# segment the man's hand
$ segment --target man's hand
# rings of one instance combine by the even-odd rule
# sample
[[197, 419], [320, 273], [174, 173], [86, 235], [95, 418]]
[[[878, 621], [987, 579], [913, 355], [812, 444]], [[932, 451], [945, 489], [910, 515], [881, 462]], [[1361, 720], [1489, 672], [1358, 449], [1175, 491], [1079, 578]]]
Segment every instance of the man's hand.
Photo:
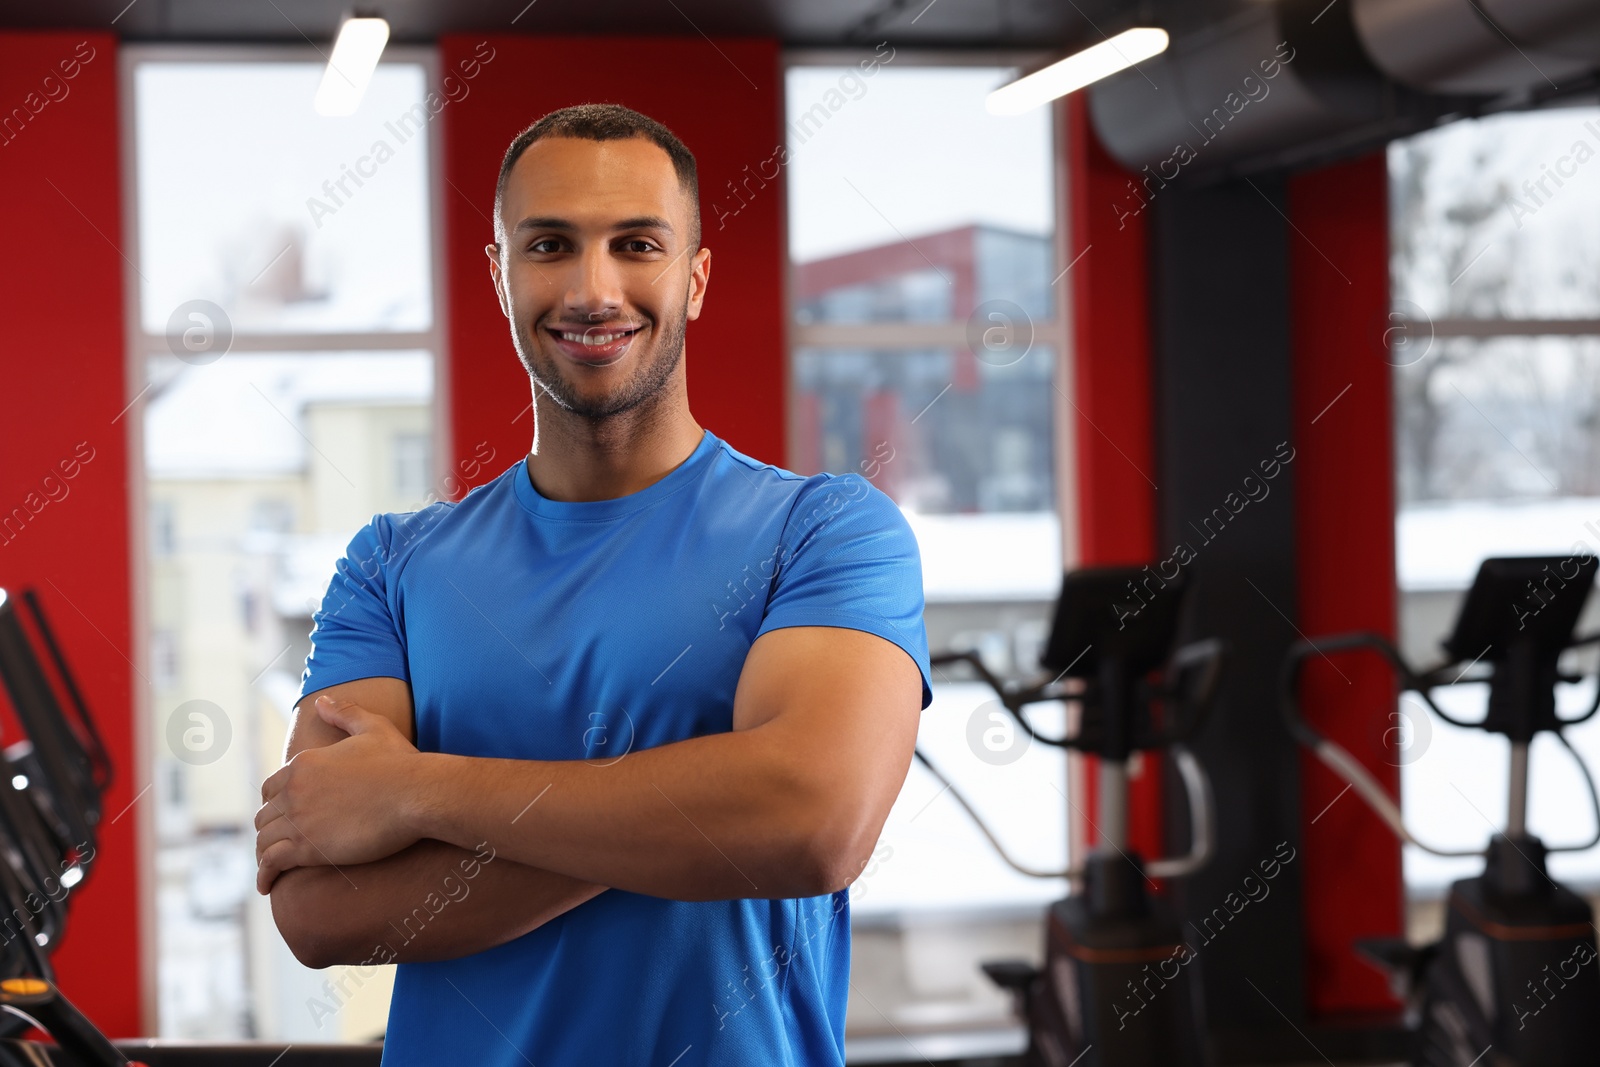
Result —
[[259, 894], [267, 894], [280, 872], [299, 866], [358, 864], [382, 860], [414, 844], [421, 836], [409, 828], [403, 792], [412, 780], [418, 751], [389, 719], [352, 703], [322, 696], [314, 703], [319, 718], [351, 735], [333, 744], [301, 752], [266, 780], [262, 788], [263, 804], [256, 815]]
[[[273, 918], [293, 954], [307, 967], [321, 968], [337, 964], [371, 964], [377, 945], [394, 950], [394, 962], [419, 962], [462, 958], [505, 944], [605, 893], [604, 887], [498, 857], [483, 863], [481, 849], [461, 849], [440, 841], [424, 839], [377, 862], [335, 868], [327, 865], [302, 866], [282, 872], [269, 887]], [[354, 740], [346, 730], [326, 720], [316, 707], [316, 697], [326, 694], [384, 718], [409, 742], [416, 734], [411, 686], [399, 677], [375, 676], [341, 683], [312, 692], [296, 703], [286, 741], [284, 761]], [[466, 884], [471, 883], [472, 906], [455, 904], [434, 916], [419, 935], [403, 921], [432, 894]]]

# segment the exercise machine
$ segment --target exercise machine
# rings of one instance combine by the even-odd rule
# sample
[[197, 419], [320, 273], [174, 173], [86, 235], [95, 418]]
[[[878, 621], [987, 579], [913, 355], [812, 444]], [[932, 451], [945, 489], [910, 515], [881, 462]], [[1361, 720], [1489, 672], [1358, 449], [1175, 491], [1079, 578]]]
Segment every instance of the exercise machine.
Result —
[[[4, 747], [4, 758], [15, 777], [20, 775], [31, 788], [25, 790], [38, 806], [45, 821], [65, 854], [82, 853], [85, 876], [92, 861], [96, 831], [102, 815], [101, 799], [113, 780], [109, 758], [78, 686], [35, 594], [30, 590], [23, 593], [19, 604], [0, 591], [0, 678], [26, 737]], [[75, 714], [68, 719], [23, 620], [24, 612], [39, 645], [43, 647]]]
[[[0, 1067], [33, 1067], [55, 1063], [57, 1052], [80, 1067], [111, 1067], [131, 1062], [56, 988], [49, 955], [59, 941], [66, 921], [68, 893], [87, 876], [95, 854], [103, 791], [111, 779], [110, 763], [92, 718], [40, 604], [30, 589], [17, 601], [0, 588], [0, 680], [24, 737], [6, 745], [0, 758], [0, 854], [0, 988]], [[19, 1039], [32, 1026], [54, 1038], [55, 1047]], [[66, 693], [75, 711], [75, 725], [63, 712], [56, 685]], [[37, 650], [42, 645], [56, 674], [54, 685]]]
[[[1181, 878], [1201, 868], [1211, 856], [1215, 832], [1209, 780], [1186, 743], [1201, 726], [1216, 690], [1222, 659], [1222, 643], [1213, 639], [1176, 647], [1187, 578], [1160, 581], [1145, 567], [1101, 567], [1067, 573], [1041, 662], [1045, 676], [1024, 686], [1007, 685], [990, 672], [975, 652], [949, 652], [932, 657], [938, 667], [964, 663], [997, 694], [1000, 704], [1031, 740], [1094, 756], [1098, 769], [1097, 844], [1081, 865], [1058, 871], [1038, 871], [1015, 861], [966, 800], [919, 750], [916, 757], [943, 783], [1009, 864], [1028, 876], [1071, 879], [1082, 890], [1052, 905], [1047, 912], [1044, 968], [1020, 960], [984, 963], [989, 978], [1013, 993], [1029, 1031], [1027, 1067], [1202, 1067], [1209, 1063], [1199, 962], [1185, 943], [1179, 920], [1163, 898], [1151, 891], [1153, 878]], [[1190, 814], [1189, 849], [1185, 855], [1145, 860], [1128, 844], [1128, 767], [1137, 752], [1169, 751], [1184, 787]], [[1030, 704], [1064, 700], [1078, 709], [1076, 730], [1055, 739], [1036, 732], [1025, 711]]]
[[[31, 932], [41, 946], [54, 946], [64, 926], [66, 894], [89, 875], [96, 852], [96, 832], [101, 816], [101, 797], [111, 781], [110, 765], [95, 725], [38, 599], [31, 589], [15, 600], [0, 589], [0, 682], [25, 736], [8, 743], [0, 754], [0, 776], [14, 787], [0, 790], [0, 858], [8, 869], [0, 874], [0, 881], [11, 881], [17, 900], [26, 905], [19, 914], [0, 915], [0, 926], [30, 918], [39, 928]], [[78, 726], [69, 724], [37, 648], [43, 646], [60, 688], [73, 705]]]
[[52, 981], [35, 977], [11, 977], [0, 980], [0, 1011], [39, 1028], [55, 1040], [54, 1047], [31, 1041], [12, 1039], [0, 1041], [0, 1067], [64, 1067], [68, 1064], [78, 1067], [146, 1067], [140, 1061], [130, 1060], [60, 993]]
[[[24, 736], [8, 743], [0, 753], [0, 854], [6, 869], [0, 879], [22, 907], [0, 915], [0, 935], [8, 940], [18, 924], [36, 927], [28, 932], [42, 948], [52, 949], [65, 923], [67, 894], [88, 876], [96, 853], [96, 833], [101, 814], [101, 798], [111, 779], [109, 762], [91, 716], [36, 596], [30, 590], [16, 600], [0, 589], [0, 684]], [[70, 725], [57, 698], [57, 684], [73, 704], [79, 726]], [[37, 650], [42, 645], [56, 674], [53, 683]]]
[[[1375, 939], [1357, 947], [1388, 975], [1413, 1027], [1412, 1063], [1429, 1067], [1576, 1067], [1600, 1060], [1600, 975], [1592, 910], [1586, 901], [1550, 877], [1545, 859], [1550, 852], [1581, 851], [1600, 842], [1600, 801], [1592, 775], [1563, 732], [1600, 710], [1600, 682], [1588, 711], [1568, 720], [1557, 716], [1555, 686], [1584, 680], [1562, 663], [1571, 650], [1600, 642], [1600, 634], [1578, 639], [1574, 631], [1597, 574], [1595, 556], [1492, 558], [1483, 561], [1443, 649], [1446, 662], [1419, 673], [1386, 638], [1366, 631], [1301, 640], [1287, 654], [1282, 677], [1282, 710], [1290, 732], [1361, 797], [1402, 841], [1441, 856], [1483, 856], [1484, 872], [1451, 885], [1444, 934], [1436, 944], [1415, 948], [1402, 939]], [[1393, 670], [1402, 691], [1416, 694], [1443, 722], [1505, 736], [1510, 746], [1508, 821], [1483, 849], [1454, 850], [1432, 847], [1409, 831], [1393, 798], [1347, 750], [1314, 730], [1299, 711], [1299, 683], [1307, 661], [1357, 653], [1377, 654]], [[1548, 846], [1527, 829], [1529, 746], [1541, 731], [1551, 733], [1572, 755], [1586, 783], [1597, 826], [1594, 838], [1579, 844]], [[1448, 685], [1488, 685], [1486, 714], [1478, 721], [1461, 720], [1438, 707], [1432, 692]]]
[[[66, 921], [68, 891], [79, 885], [93, 867], [104, 794], [112, 779], [112, 766], [88, 708], [36, 595], [29, 591], [14, 599], [0, 588], [0, 683], [23, 734], [0, 749], [0, 1067], [375, 1067], [381, 1047], [258, 1043], [209, 1044], [145, 1039], [110, 1041], [57, 989], [50, 958]], [[28, 1040], [24, 1035], [35, 1027], [53, 1042]]]

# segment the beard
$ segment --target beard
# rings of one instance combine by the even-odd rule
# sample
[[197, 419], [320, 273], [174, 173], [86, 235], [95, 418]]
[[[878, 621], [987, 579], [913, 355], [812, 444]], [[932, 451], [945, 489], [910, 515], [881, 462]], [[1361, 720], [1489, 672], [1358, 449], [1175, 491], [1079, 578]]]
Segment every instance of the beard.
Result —
[[585, 419], [598, 421], [621, 415], [649, 402], [665, 390], [683, 357], [686, 336], [687, 293], [682, 304], [664, 323], [652, 322], [649, 352], [637, 353], [631, 348], [627, 356], [636, 360], [634, 370], [627, 380], [607, 394], [597, 397], [585, 396], [564, 377], [556, 360], [547, 356], [539, 343], [543, 333], [539, 327], [518, 322], [513, 331], [514, 344], [520, 360], [531, 378], [563, 409]]

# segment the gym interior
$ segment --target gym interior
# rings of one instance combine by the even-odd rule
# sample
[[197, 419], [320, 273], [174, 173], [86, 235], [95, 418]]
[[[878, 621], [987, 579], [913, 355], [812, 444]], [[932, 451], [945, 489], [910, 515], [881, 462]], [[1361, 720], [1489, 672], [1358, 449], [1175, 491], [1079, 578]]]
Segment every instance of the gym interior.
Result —
[[[1571, 1065], [1600, 1063], [1600, 836], [1596, 557], [1600, 549], [1600, 161], [1600, 9], [1590, 0], [777, 0], [753, 6], [710, 0], [381, 0], [355, 10], [313, 0], [66, 0], [0, 8], [0, 189], [4, 189], [0, 457], [0, 733], [13, 789], [0, 788], [0, 1063], [300, 1065], [411, 1062], [386, 1049], [395, 964], [306, 966], [255, 889], [261, 784], [281, 768], [317, 617], [350, 537], [374, 516], [462, 500], [528, 455], [534, 406], [484, 261], [506, 145], [539, 116], [579, 103], [623, 104], [667, 126], [696, 156], [702, 237], [717, 266], [684, 355], [695, 417], [738, 452], [800, 475], [853, 474], [889, 497], [916, 538], [931, 689], [897, 799], [848, 887], [849, 983], [838, 987], [836, 1063], [1068, 1066], [1268, 1064]], [[718, 1034], [779, 965], [756, 953], [721, 982], [670, 990], [692, 1023]], [[558, 1063], [479, 1012], [459, 1027], [463, 1062]], [[744, 610], [754, 566], [704, 594], [708, 614]], [[719, 1063], [713, 1042], [659, 1058], [661, 1067]]]

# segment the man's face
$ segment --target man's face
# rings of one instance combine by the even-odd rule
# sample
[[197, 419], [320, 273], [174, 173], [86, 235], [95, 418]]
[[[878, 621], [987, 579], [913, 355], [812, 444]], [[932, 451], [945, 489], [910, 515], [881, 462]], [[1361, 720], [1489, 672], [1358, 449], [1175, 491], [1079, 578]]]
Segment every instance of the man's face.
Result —
[[709, 272], [709, 250], [690, 250], [691, 208], [666, 151], [642, 137], [600, 142], [570, 138], [549, 138], [530, 144], [509, 173], [501, 204], [506, 245], [488, 245], [491, 273], [519, 355], [528, 372], [564, 409], [595, 420], [628, 411], [660, 393], [679, 371], [687, 321], [699, 316]]

